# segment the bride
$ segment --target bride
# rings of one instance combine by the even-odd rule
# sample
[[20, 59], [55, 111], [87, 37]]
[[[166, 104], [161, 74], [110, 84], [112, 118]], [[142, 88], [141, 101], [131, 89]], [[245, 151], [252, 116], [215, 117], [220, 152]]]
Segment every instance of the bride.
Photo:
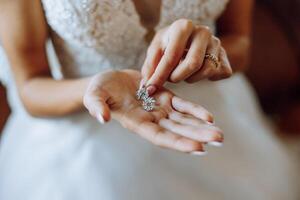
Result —
[[[245, 68], [250, 44], [250, 24], [252, 0], [185, 0], [141, 0], [34, 0], [30, 1], [4, 0], [0, 2], [0, 39], [11, 70], [6, 63], [1, 66], [1, 78], [8, 88], [12, 114], [4, 130], [0, 148], [0, 199], [52, 199], [103, 199], [108, 200], [131, 199], [203, 199], [207, 200], [234, 199], [281, 199], [295, 199], [296, 191], [293, 178], [296, 172], [293, 168], [292, 158], [272, 134], [272, 131], [259, 111], [250, 87], [240, 71]], [[60, 65], [55, 65], [46, 45], [48, 38], [52, 43]], [[211, 82], [229, 77], [233, 70], [236, 74], [226, 81]], [[223, 131], [226, 139], [223, 147], [218, 149], [223, 143]], [[141, 99], [136, 97], [136, 91], [143, 95]], [[210, 111], [216, 116], [215, 122]]]

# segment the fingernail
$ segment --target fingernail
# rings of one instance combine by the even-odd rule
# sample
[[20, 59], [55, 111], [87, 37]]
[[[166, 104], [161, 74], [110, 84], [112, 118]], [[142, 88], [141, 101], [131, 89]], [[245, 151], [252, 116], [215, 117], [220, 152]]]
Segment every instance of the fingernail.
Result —
[[207, 118], [207, 122], [212, 123], [210, 124], [214, 124], [214, 118], [212, 114], [210, 113], [209, 113]]
[[140, 82], [139, 89], [141, 89], [145, 84], [145, 80], [143, 78]]
[[216, 124], [212, 121], [206, 121], [206, 123], [210, 125], [213, 125]]
[[206, 143], [211, 146], [218, 147], [222, 147], [223, 145], [223, 143], [222, 142], [218, 142], [215, 141], [211, 142]]
[[147, 87], [147, 91], [149, 95], [150, 96], [155, 93], [157, 89], [156, 88], [154, 85], [151, 85]]
[[105, 121], [102, 115], [100, 114], [98, 115], [97, 116], [97, 120], [102, 124], [106, 123], [105, 122]]
[[189, 154], [193, 155], [198, 156], [203, 156], [207, 155], [207, 152], [205, 151], [194, 151]]

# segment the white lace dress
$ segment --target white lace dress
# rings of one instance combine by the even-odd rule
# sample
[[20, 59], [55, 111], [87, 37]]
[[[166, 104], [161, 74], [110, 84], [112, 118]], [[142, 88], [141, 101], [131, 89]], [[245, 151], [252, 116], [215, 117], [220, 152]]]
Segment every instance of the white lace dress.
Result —
[[[9, 101], [13, 111], [4, 131], [0, 147], [0, 200], [7, 200], [166, 200], [199, 200], [272, 200], [295, 199], [294, 178], [296, 174], [292, 158], [273, 134], [260, 112], [251, 89], [242, 74], [237, 74], [228, 80], [217, 82], [204, 81], [192, 85], [180, 84], [168, 86], [178, 94], [204, 106], [216, 116], [217, 123], [225, 132], [225, 144], [223, 148], [208, 148], [209, 154], [205, 157], [197, 157], [162, 149], [153, 145], [124, 129], [115, 121], [102, 126], [86, 113], [82, 113], [60, 118], [33, 118], [26, 113], [16, 94], [14, 83], [7, 66], [2, 64], [0, 76], [9, 89]], [[94, 74], [106, 69], [139, 68], [143, 60], [146, 44], [143, 38], [146, 32], [139, 22], [139, 17], [131, 0], [42, 0], [46, 17], [51, 33], [51, 37], [60, 65], [52, 65], [53, 77], [58, 78], [75, 78]], [[160, 23], [157, 28], [164, 27], [179, 18], [188, 18], [199, 24], [206, 24], [213, 28], [215, 20], [223, 12], [228, 0], [163, 0]]]

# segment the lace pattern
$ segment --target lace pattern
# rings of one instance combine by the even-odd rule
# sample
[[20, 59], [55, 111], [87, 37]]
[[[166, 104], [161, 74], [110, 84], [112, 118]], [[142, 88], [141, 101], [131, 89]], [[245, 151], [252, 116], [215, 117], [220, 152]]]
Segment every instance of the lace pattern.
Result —
[[219, 16], [223, 11], [225, 9], [226, 5], [230, 0], [185, 0], [187, 1], [181, 0], [163, 0], [162, 2], [161, 19], [159, 24], [156, 29], [158, 29], [170, 24], [176, 20], [182, 18], [186, 18], [192, 20], [196, 24], [206, 25], [215, 30], [214, 23]]
[[[144, 38], [146, 31], [141, 24], [139, 17], [132, 0], [42, 0], [47, 20], [51, 28], [53, 43], [61, 64], [61, 70], [64, 77], [75, 77], [93, 74], [105, 69], [135, 68], [139, 68], [142, 63], [142, 59], [146, 48], [146, 44]], [[228, 0], [162, 0], [161, 19], [157, 27], [160, 28], [169, 25], [175, 20], [181, 18], [187, 18], [191, 19], [196, 23], [205, 24], [213, 28], [213, 23], [223, 10]]]
[[70, 43], [75, 43], [81, 46], [97, 49], [99, 52], [108, 51], [114, 53], [120, 53], [120, 45], [123, 47], [131, 47], [138, 46], [141, 39], [143, 39], [145, 32], [144, 28], [140, 26], [139, 19], [130, 0], [52, 0], [43, 0], [43, 3], [48, 22], [52, 29], [66, 41]]
[[83, 75], [90, 75], [109, 68], [119, 68], [138, 67], [134, 65], [141, 64], [137, 59], [140, 57], [146, 46], [144, 39], [146, 31], [140, 24], [139, 17], [136, 12], [132, 0], [42, 0], [47, 20], [51, 28], [53, 42], [62, 67], [62, 72], [65, 77], [77, 77]]

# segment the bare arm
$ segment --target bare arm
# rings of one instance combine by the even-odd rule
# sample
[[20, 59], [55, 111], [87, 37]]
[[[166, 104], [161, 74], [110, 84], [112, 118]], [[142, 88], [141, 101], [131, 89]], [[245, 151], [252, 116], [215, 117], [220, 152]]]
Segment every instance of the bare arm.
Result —
[[51, 77], [45, 47], [48, 36], [47, 27], [40, 0], [2, 0], [0, 3], [0, 39], [7, 55], [17, 84], [19, 94], [24, 105], [30, 114], [37, 116], [59, 116], [68, 114], [79, 110], [83, 108], [82, 98], [84, 94], [88, 79], [67, 80], [57, 81]]
[[233, 69], [235, 71], [242, 71], [246, 69], [251, 45], [251, 32], [252, 14], [253, 0], [242, 0], [244, 1], [236, 0], [231, 0], [228, 5], [227, 9], [221, 17], [218, 23], [218, 29], [222, 43], [223, 47], [225, 48]]

